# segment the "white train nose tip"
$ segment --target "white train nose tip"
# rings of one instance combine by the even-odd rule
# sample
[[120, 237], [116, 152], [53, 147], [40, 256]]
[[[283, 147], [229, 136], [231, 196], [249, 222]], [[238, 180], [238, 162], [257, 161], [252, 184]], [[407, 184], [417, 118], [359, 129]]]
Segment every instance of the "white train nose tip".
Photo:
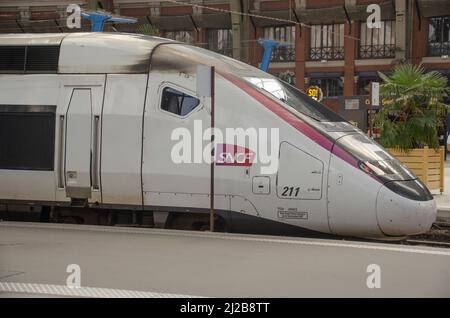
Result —
[[386, 235], [393, 236], [400, 236], [424, 233], [428, 231], [436, 219], [436, 205], [435, 201], [429, 192], [420, 181], [414, 180], [412, 181], [394, 181], [384, 185], [380, 190], [377, 197], [377, 217], [380, 228]]

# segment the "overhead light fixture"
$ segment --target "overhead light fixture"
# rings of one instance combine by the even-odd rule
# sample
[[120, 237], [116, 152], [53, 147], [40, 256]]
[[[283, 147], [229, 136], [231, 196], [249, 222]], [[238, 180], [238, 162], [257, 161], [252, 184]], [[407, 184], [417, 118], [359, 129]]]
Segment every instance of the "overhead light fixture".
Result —
[[442, 54], [441, 59], [448, 59], [449, 57], [449, 55], [443, 55]]

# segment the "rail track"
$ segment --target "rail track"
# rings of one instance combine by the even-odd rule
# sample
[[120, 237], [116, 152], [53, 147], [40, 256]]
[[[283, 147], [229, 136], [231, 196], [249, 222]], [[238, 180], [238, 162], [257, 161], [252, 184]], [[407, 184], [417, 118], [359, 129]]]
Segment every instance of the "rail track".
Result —
[[420, 240], [412, 239], [408, 239], [404, 242], [407, 243], [404, 245], [417, 245], [424, 246], [450, 248], [450, 243], [448, 242], [435, 241], [427, 240]]
[[434, 223], [432, 227], [428, 233], [420, 235], [410, 237], [403, 242], [403, 244], [410, 245], [417, 245], [435, 247], [439, 247], [450, 248], [450, 219], [441, 219]]

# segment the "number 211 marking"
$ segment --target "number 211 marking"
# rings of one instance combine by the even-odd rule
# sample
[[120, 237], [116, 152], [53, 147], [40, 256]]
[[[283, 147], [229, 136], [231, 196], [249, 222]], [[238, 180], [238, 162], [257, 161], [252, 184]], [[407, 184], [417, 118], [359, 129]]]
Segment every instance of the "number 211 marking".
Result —
[[[286, 186], [284, 188], [283, 186], [283, 191], [281, 195], [284, 196], [289, 196], [289, 197], [293, 196], [297, 197], [299, 193], [300, 189], [300, 187], [296, 187], [290, 186], [292, 187]], [[293, 195], [294, 193], [295, 191], [295, 195]]]

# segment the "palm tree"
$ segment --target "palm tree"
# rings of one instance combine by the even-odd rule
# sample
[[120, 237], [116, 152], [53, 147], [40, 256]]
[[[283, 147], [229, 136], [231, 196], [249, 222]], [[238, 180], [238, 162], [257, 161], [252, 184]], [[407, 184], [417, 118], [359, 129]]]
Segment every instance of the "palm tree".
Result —
[[381, 127], [381, 136], [379, 140], [382, 145], [388, 148], [397, 148], [407, 151], [414, 148], [421, 148], [424, 146], [437, 149], [439, 146], [438, 131], [443, 125], [443, 120], [447, 113], [447, 107], [442, 101], [449, 91], [447, 84], [447, 79], [438, 72], [434, 71], [426, 73], [425, 69], [421, 65], [417, 66], [409, 64], [403, 64], [395, 67], [392, 76], [387, 76], [381, 73], [378, 74], [384, 82], [381, 86], [381, 96], [391, 102], [387, 105], [382, 107], [375, 118], [375, 125]]

